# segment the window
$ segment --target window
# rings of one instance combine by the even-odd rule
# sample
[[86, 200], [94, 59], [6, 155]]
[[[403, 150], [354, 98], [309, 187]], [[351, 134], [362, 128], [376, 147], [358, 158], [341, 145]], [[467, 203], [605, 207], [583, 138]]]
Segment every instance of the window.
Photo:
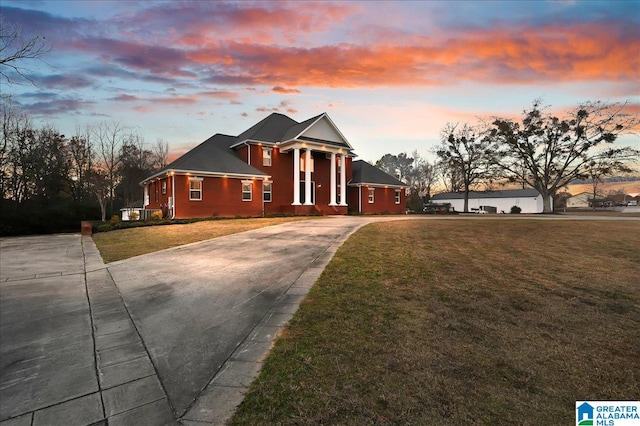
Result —
[[263, 160], [263, 166], [271, 166], [272, 164], [272, 148], [268, 147], [264, 147], [262, 148]]
[[374, 194], [375, 188], [369, 188], [368, 191], [368, 202], [370, 203], [374, 203]]
[[190, 188], [189, 197], [190, 200], [197, 201], [202, 200], [202, 178], [190, 178], [189, 181]]
[[341, 185], [339, 184], [337, 184], [336, 195], [336, 200], [338, 204], [341, 204]]
[[167, 188], [167, 181], [163, 181], [162, 184], [162, 194], [166, 194]]
[[242, 201], [251, 201], [252, 199], [252, 181], [242, 181]]
[[401, 200], [401, 191], [400, 189], [396, 189], [395, 192], [395, 204], [400, 204]]
[[271, 202], [272, 200], [272, 182], [263, 181], [263, 201], [266, 202]]

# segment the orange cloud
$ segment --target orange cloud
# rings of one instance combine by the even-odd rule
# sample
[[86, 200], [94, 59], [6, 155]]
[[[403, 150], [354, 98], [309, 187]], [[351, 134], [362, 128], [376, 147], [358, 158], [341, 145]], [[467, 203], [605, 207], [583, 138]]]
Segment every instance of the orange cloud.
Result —
[[421, 37], [419, 43], [412, 45], [365, 45], [341, 44], [317, 47], [286, 47], [253, 43], [221, 42], [204, 49], [195, 49], [185, 53], [187, 59], [198, 64], [210, 66], [212, 71], [206, 81], [221, 83], [256, 84], [296, 87], [304, 85], [342, 87], [423, 85], [448, 84], [461, 80], [501, 83], [517, 83], [524, 84], [557, 81], [595, 81], [599, 80], [620, 81], [638, 79], [640, 67], [640, 48], [631, 28], [623, 23], [609, 25], [579, 24], [518, 29], [504, 28], [471, 31], [460, 37], [445, 41]]

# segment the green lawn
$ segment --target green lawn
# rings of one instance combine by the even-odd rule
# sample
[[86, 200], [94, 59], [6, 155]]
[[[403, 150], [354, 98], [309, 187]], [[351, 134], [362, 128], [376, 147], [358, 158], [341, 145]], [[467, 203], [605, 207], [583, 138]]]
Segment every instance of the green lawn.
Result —
[[469, 221], [403, 221], [367, 225], [351, 237], [339, 250], [276, 343], [259, 376], [234, 417], [232, 425], [313, 425], [327, 424], [356, 425], [575, 424], [575, 400], [635, 400], [640, 394], [640, 231], [639, 222], [543, 221]]

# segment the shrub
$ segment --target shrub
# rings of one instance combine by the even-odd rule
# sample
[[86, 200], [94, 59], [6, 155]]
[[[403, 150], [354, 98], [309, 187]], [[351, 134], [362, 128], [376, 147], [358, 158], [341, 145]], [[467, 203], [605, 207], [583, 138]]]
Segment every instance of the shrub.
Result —
[[154, 220], [161, 220], [163, 217], [163, 215], [161, 211], [154, 211], [151, 215], [151, 219]]
[[515, 205], [511, 207], [510, 213], [513, 214], [520, 214], [521, 212], [521, 208]]
[[139, 219], [139, 213], [134, 211], [130, 213], [129, 218], [131, 221], [135, 221]]
[[113, 226], [109, 224], [102, 224], [97, 227], [97, 232], [106, 232], [111, 231], [113, 230]]
[[121, 220], [119, 216], [117, 215], [113, 215], [110, 220], [110, 224], [113, 226], [117, 225]]

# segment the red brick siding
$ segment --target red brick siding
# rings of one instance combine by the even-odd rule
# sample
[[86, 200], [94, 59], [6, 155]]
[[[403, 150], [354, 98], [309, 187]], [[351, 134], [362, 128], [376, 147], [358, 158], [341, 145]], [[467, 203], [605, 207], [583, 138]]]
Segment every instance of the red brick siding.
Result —
[[190, 189], [188, 176], [175, 175], [176, 195], [175, 204], [176, 218], [206, 217], [217, 216], [225, 217], [242, 216], [252, 216], [256, 217], [262, 215], [262, 180], [254, 180], [252, 187], [252, 201], [242, 201], [242, 179], [218, 177], [204, 177], [202, 183], [202, 200], [198, 201], [188, 199]]
[[263, 166], [263, 159], [262, 146], [258, 145], [250, 145], [251, 165], [260, 170], [271, 177], [272, 185], [272, 201], [265, 203], [265, 210], [266, 214], [275, 214], [290, 213], [291, 205], [293, 201], [293, 153], [281, 153], [275, 146], [272, 150], [272, 166]]
[[349, 206], [351, 211], [358, 212], [358, 191], [360, 191], [361, 201], [360, 205], [361, 209], [360, 213], [365, 214], [401, 214], [405, 212], [405, 193], [404, 189], [400, 189], [400, 203], [396, 205], [395, 198], [396, 188], [375, 187], [374, 196], [374, 203], [369, 203], [369, 187], [364, 186], [360, 187], [349, 187]]

